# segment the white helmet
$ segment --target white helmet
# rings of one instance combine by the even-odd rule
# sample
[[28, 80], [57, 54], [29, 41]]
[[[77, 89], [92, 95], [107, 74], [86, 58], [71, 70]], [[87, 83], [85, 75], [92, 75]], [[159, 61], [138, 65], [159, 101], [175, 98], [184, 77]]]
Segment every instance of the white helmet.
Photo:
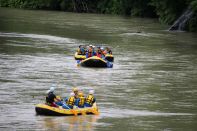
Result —
[[46, 93], [49, 94], [50, 90], [47, 90]]
[[54, 92], [55, 88], [53, 87], [51, 87], [50, 90], [50, 92]]
[[71, 97], [75, 95], [72, 91], [70, 94]]
[[94, 94], [94, 90], [89, 90], [89, 94]]

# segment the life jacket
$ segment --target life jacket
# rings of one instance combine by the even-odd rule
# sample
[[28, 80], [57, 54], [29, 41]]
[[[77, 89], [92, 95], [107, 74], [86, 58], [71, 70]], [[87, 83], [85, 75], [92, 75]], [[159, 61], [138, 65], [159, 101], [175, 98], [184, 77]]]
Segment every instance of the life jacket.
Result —
[[80, 47], [77, 51], [79, 55], [82, 54], [81, 49], [80, 51]]
[[100, 57], [101, 59], [102, 54], [101, 53], [97, 53], [97, 57]]
[[85, 102], [90, 105], [93, 105], [94, 97], [93, 95], [89, 94], [86, 98]]
[[103, 54], [106, 55], [107, 53], [106, 49], [104, 52], [103, 50]]
[[73, 106], [74, 106], [75, 101], [75, 97], [73, 96], [71, 97], [70, 97], [66, 103], [68, 104], [66, 105]]
[[85, 97], [80, 97], [79, 100], [78, 106], [84, 106], [85, 101]]
[[88, 51], [88, 58], [91, 57], [92, 57], [92, 49], [91, 47]]

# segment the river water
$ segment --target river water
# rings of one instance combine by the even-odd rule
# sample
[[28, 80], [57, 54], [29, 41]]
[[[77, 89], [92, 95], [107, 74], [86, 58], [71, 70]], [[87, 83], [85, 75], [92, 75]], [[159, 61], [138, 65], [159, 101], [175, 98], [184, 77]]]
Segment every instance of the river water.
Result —
[[[88, 14], [80, 14], [50, 11], [35, 11], [12, 9], [0, 8], [0, 110], [0, 130], [92, 130], [112, 131], [116, 130], [143, 131], [197, 131], [197, 69], [197, 34], [182, 32], [169, 32], [165, 30], [169, 27], [164, 25], [160, 25], [157, 20], [151, 19], [134, 18], [108, 15]], [[46, 92], [52, 84], [56, 86], [56, 94], [62, 96], [68, 96], [74, 86], [87, 93], [89, 89], [94, 89], [100, 111], [100, 115], [59, 117], [37, 116], [35, 112], [35, 105], [44, 102]], [[115, 59], [113, 68], [91, 68], [77, 67], [73, 55], [80, 44], [88, 44], [108, 46], [112, 49]]]

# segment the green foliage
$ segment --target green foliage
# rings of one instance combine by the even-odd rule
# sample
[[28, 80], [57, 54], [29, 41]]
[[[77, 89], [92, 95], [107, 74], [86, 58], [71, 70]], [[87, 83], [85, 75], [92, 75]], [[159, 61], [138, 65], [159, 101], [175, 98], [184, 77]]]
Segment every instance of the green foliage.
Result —
[[98, 3], [98, 8], [100, 12], [100, 13], [117, 14], [129, 15], [145, 17], [152, 17], [156, 16], [156, 13], [154, 12], [154, 8], [153, 6], [149, 4], [150, 0], [109, 0], [100, 0]]
[[153, 11], [155, 11], [155, 7], [153, 7], [150, 3], [149, 5], [150, 1], [151, 0], [132, 0], [131, 4], [132, 2], [131, 11], [131, 15], [145, 17], [155, 17], [156, 15], [157, 14]]
[[151, 0], [151, 5], [155, 6], [156, 8], [157, 15], [159, 16], [159, 20], [163, 23], [172, 24], [182, 13], [187, 7], [187, 1], [185, 0]]
[[189, 26], [188, 30], [192, 32], [197, 32], [197, 12], [195, 12], [193, 16], [190, 20], [188, 24]]
[[197, 4], [197, 0], [0, 0], [0, 7], [26, 8], [27, 9], [37, 9], [58, 10], [68, 11], [83, 12], [93, 12], [100, 13], [128, 15], [144, 17], [158, 17], [160, 21], [160, 22], [164, 23], [171, 24], [190, 6], [193, 10], [195, 15], [192, 18], [188, 23], [188, 29], [191, 30], [191, 28], [195, 28], [196, 31], [196, 21]]
[[60, 4], [62, 0], [0, 0], [0, 6], [3, 7], [21, 8], [34, 9], [50, 9], [55, 10], [60, 8]]
[[111, 1], [107, 0], [100, 0], [99, 2], [98, 0], [98, 3], [97, 7], [100, 13], [113, 14], [121, 14], [121, 8], [122, 4], [121, 0], [109, 0]]
[[190, 5], [192, 9], [194, 12], [193, 16], [192, 17], [188, 23], [188, 30], [193, 32], [197, 32], [197, 0], [193, 0], [195, 1], [192, 1]]
[[191, 2], [191, 6], [194, 11], [197, 11], [197, 0], [195, 0]]
[[0, 0], [0, 7], [8, 7], [8, 3], [7, 0]]

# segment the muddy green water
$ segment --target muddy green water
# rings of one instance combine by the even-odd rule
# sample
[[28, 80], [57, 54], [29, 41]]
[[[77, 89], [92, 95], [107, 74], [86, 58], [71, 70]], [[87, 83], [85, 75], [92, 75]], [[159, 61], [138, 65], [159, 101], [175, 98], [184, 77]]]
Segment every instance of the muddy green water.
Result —
[[[96, 131], [96, 130], [109, 131], [197, 131], [197, 125], [197, 34], [181, 32], [169, 32], [165, 30], [169, 27], [159, 24], [156, 20], [124, 17], [118, 16], [91, 14], [80, 14], [50, 11], [35, 11], [12, 9], [0, 8], [0, 110], [0, 130], [87, 130]], [[89, 89], [95, 89], [95, 94], [100, 111], [100, 116], [83, 116], [57, 117], [37, 116], [35, 112], [35, 104], [42, 103], [47, 91], [53, 83], [56, 87], [56, 94], [62, 96], [67, 96], [71, 91], [73, 86], [76, 86], [87, 94]], [[108, 46], [112, 48], [115, 58], [113, 69], [105, 69], [77, 67], [73, 56], [77, 48], [81, 44], [90, 44]]]

